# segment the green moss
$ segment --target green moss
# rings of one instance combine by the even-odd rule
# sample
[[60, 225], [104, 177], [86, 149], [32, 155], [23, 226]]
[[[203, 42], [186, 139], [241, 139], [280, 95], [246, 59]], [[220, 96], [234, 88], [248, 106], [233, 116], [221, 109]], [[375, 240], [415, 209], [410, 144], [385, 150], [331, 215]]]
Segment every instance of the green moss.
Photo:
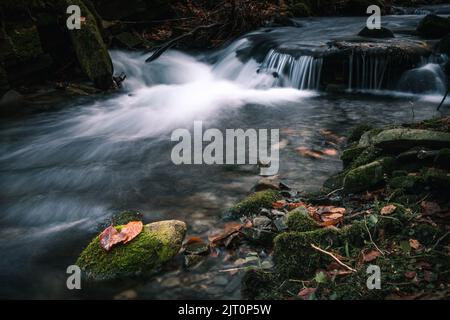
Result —
[[382, 150], [373, 146], [370, 146], [366, 148], [362, 148], [364, 149], [359, 156], [355, 159], [351, 165], [352, 168], [356, 168], [363, 165], [370, 163], [374, 161], [381, 156], [382, 152]]
[[360, 140], [359, 138], [358, 146], [363, 147], [369, 147], [372, 143], [372, 139], [376, 136], [381, 132], [384, 130], [380, 128], [375, 128], [368, 131], [367, 131], [362, 134]]
[[[347, 173], [347, 171], [345, 171], [338, 174], [332, 176], [327, 179], [323, 184], [324, 192], [328, 192], [333, 191], [337, 189], [342, 188], [345, 176]], [[321, 195], [323, 194], [319, 194], [319, 196]]]
[[252, 194], [234, 206], [230, 211], [233, 216], [239, 216], [257, 214], [261, 208], [272, 208], [272, 203], [280, 199], [281, 199], [280, 193], [275, 190], [263, 190], [265, 191], [260, 191]]
[[288, 8], [291, 14], [296, 17], [306, 17], [311, 15], [311, 11], [308, 5], [303, 2], [305, 1], [294, 0], [289, 6]]
[[365, 124], [362, 124], [355, 127], [349, 132], [348, 137], [348, 142], [350, 143], [359, 141], [361, 137], [364, 133], [373, 129], [373, 127], [369, 125]]
[[245, 299], [254, 300], [274, 300], [282, 298], [278, 291], [279, 283], [277, 278], [274, 273], [268, 272], [261, 270], [254, 269], [246, 272], [242, 280], [242, 284], [241, 291], [242, 295]]
[[112, 62], [105, 44], [104, 43], [95, 17], [88, 9], [81, 0], [67, 1], [67, 5], [72, 4], [79, 5], [85, 17], [86, 21], [78, 31], [77, 29], [69, 31], [76, 55], [83, 71], [94, 84], [97, 87], [101, 89], [107, 89], [111, 87], [113, 71]]
[[[144, 226], [144, 230], [134, 239], [130, 242], [126, 244], [119, 244], [115, 246], [107, 252], [101, 248], [99, 241], [99, 236], [95, 237], [79, 257], [76, 263], [85, 273], [86, 277], [93, 280], [109, 280], [143, 275], [148, 274], [175, 256], [180, 249], [185, 232], [185, 226], [183, 222], [165, 221]], [[116, 228], [119, 232], [123, 226], [117, 226]]]
[[338, 241], [339, 233], [336, 229], [325, 228], [313, 231], [305, 232], [289, 232], [278, 235], [274, 240], [274, 262], [277, 271], [286, 278], [300, 278], [304, 279], [313, 275], [318, 267], [326, 267], [330, 261], [331, 258], [320, 253], [311, 247], [311, 243], [324, 249]]
[[352, 147], [344, 150], [341, 156], [341, 160], [343, 161], [344, 168], [348, 168], [367, 148], [366, 147], [362, 147], [356, 146], [357, 147]]
[[43, 54], [43, 52], [39, 36], [38, 31], [35, 25], [23, 25], [19, 27], [15, 27], [13, 30], [8, 31], [9, 39], [12, 45], [15, 56], [20, 62], [28, 61], [36, 58]]
[[380, 185], [384, 182], [384, 174], [388, 172], [392, 169], [393, 158], [387, 157], [356, 168], [349, 171], [346, 175], [344, 179], [344, 190], [347, 192], [357, 192], [369, 190]]
[[310, 217], [306, 208], [304, 207], [300, 207], [288, 213], [288, 217], [287, 224], [289, 230], [294, 231], [301, 232], [312, 231], [318, 229], [319, 227], [315, 220]]

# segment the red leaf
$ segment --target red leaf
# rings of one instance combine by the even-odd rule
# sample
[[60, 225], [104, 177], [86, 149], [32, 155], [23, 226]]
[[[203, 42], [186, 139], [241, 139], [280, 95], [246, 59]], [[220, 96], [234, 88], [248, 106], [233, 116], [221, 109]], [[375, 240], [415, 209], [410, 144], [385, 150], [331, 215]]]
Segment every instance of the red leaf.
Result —
[[100, 235], [99, 238], [101, 247], [105, 250], [108, 251], [116, 244], [121, 242], [125, 240], [125, 235], [121, 234], [117, 229], [112, 226], [110, 226], [104, 230]]
[[363, 253], [363, 261], [366, 262], [370, 262], [374, 260], [381, 255], [379, 251], [373, 250], [367, 253]]
[[125, 237], [124, 243], [127, 243], [134, 239], [136, 236], [140, 234], [143, 228], [143, 223], [140, 221], [132, 221], [123, 227], [120, 233], [124, 235]]
[[302, 290], [298, 293], [298, 296], [304, 300], [309, 300], [314, 293], [315, 293], [317, 289], [315, 288], [306, 288]]

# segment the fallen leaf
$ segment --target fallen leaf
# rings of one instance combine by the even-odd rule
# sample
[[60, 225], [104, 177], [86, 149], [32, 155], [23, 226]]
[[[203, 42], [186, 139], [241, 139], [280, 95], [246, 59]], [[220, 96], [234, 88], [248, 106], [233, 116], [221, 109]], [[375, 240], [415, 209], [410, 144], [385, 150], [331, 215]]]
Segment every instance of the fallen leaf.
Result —
[[346, 213], [346, 209], [345, 208], [330, 206], [319, 206], [318, 208], [317, 206], [317, 211], [320, 215], [329, 213], [338, 214], [344, 215]]
[[305, 203], [301, 202], [298, 202], [294, 203], [288, 203], [288, 210], [291, 211], [299, 207], [306, 207]]
[[120, 234], [122, 234], [125, 236], [124, 243], [125, 244], [129, 242], [135, 238], [136, 236], [140, 234], [143, 228], [143, 223], [140, 221], [132, 221], [125, 225], [120, 232]]
[[314, 293], [316, 292], [317, 288], [305, 288], [298, 293], [298, 297], [299, 297], [304, 300], [309, 300]]
[[323, 149], [321, 152], [325, 155], [330, 156], [336, 156], [338, 155], [338, 151], [336, 149], [328, 148], [327, 149]]
[[363, 261], [366, 262], [370, 262], [374, 260], [382, 254], [379, 251], [373, 250], [367, 253], [363, 253]]
[[296, 150], [300, 155], [308, 157], [315, 159], [324, 159], [323, 155], [321, 153], [305, 147], [298, 147], [300, 148], [296, 148]]
[[287, 203], [285, 200], [278, 200], [280, 201], [276, 201], [272, 203], [272, 208], [277, 209], [281, 209], [285, 207]]
[[240, 231], [243, 227], [241, 223], [235, 222], [229, 222], [224, 225], [224, 227], [223, 231], [217, 234], [214, 234], [208, 237], [208, 240], [212, 243], [210, 244], [215, 244], [223, 240], [224, 240], [233, 234]]
[[415, 250], [418, 250], [421, 246], [420, 242], [419, 241], [414, 239], [410, 239], [409, 242], [410, 247]]
[[415, 271], [406, 271], [408, 272], [404, 272], [406, 273], [404, 274], [407, 279], [414, 279], [416, 276], [417, 275]]
[[438, 213], [442, 211], [441, 207], [437, 203], [428, 201], [422, 201], [421, 204], [421, 206], [423, 210], [423, 214], [426, 215], [432, 215]]
[[109, 226], [99, 235], [100, 245], [104, 250], [109, 251], [114, 245], [123, 241], [126, 237], [125, 235], [120, 233], [115, 227], [111, 226]]
[[391, 204], [386, 206], [381, 209], [381, 215], [391, 215], [397, 208], [396, 206]]
[[342, 222], [343, 216], [343, 214], [339, 213], [333, 213], [329, 214], [325, 214], [320, 216], [322, 222], [319, 224], [324, 227], [337, 225], [338, 224], [341, 222]]
[[193, 237], [188, 238], [184, 244], [184, 246], [192, 245], [193, 244], [201, 243], [205, 242], [201, 238], [196, 236], [191, 236]]

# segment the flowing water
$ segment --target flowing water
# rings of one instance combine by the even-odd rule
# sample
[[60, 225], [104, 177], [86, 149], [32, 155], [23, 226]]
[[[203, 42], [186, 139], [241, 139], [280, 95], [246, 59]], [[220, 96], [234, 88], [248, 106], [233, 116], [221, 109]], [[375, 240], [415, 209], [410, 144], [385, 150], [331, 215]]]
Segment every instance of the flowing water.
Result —
[[[358, 89], [372, 91], [364, 93], [327, 94], [320, 91], [320, 80], [325, 71], [319, 53], [328, 41], [355, 35], [364, 25], [364, 18], [315, 18], [298, 20], [298, 27], [279, 27], [260, 30], [235, 41], [218, 52], [191, 55], [171, 50], [149, 65], [144, 62], [147, 56], [139, 53], [111, 52], [116, 72], [127, 73], [125, 87], [115, 95], [68, 102], [61, 111], [37, 114], [20, 120], [2, 120], [0, 132], [0, 251], [0, 297], [19, 298], [62, 298], [95, 297], [110, 298], [127, 289], [134, 289], [140, 298], [239, 298], [240, 274], [217, 272], [232, 265], [235, 259], [246, 254], [245, 250], [231, 253], [223, 251], [216, 257], [210, 257], [197, 270], [189, 271], [180, 268], [182, 256], [167, 266], [165, 272], [150, 279], [88, 288], [76, 293], [65, 289], [66, 269], [113, 214], [127, 209], [140, 210], [148, 221], [167, 219], [181, 219], [187, 222], [189, 235], [207, 236], [212, 230], [222, 228], [221, 214], [234, 203], [245, 196], [259, 179], [257, 167], [249, 165], [238, 166], [174, 165], [171, 161], [171, 132], [177, 128], [192, 128], [193, 120], [202, 120], [205, 127], [225, 128], [279, 128], [281, 133], [279, 177], [292, 187], [302, 190], [318, 189], [326, 177], [342, 169], [340, 161], [333, 157], [317, 160], [300, 157], [295, 149], [302, 146], [319, 149], [331, 146], [318, 131], [325, 128], [342, 137], [353, 125], [363, 122], [380, 125], [425, 119], [432, 116], [445, 88], [445, 78], [439, 66], [442, 61], [426, 61], [416, 69], [408, 71], [403, 75], [398, 91], [382, 91], [383, 61], [363, 61], [348, 87], [359, 82]], [[394, 31], [398, 37], [416, 41], [405, 30], [414, 28], [422, 16], [392, 16], [384, 18], [383, 23]], [[258, 251], [261, 257], [266, 253]]]

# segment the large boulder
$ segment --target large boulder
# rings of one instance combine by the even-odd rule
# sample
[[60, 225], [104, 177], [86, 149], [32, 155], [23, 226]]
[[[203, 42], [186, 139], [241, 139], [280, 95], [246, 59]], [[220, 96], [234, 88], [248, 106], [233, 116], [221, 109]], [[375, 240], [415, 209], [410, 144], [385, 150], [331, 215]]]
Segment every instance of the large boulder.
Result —
[[81, 0], [66, 0], [67, 5], [79, 5], [83, 16], [86, 18], [80, 29], [69, 30], [69, 32], [74, 49], [81, 68], [90, 80], [99, 88], [105, 90], [111, 87], [113, 83], [112, 77], [113, 75], [113, 68], [111, 59], [106, 46], [102, 38], [95, 16], [88, 9]]
[[421, 20], [417, 28], [417, 31], [422, 37], [432, 39], [437, 39], [442, 37], [450, 33], [450, 18], [446, 18], [435, 15], [428, 15]]
[[413, 147], [422, 147], [431, 149], [450, 148], [450, 133], [436, 131], [417, 129], [412, 129], [400, 128], [398, 129], [389, 129], [381, 132], [372, 138], [372, 143], [378, 147], [391, 152], [395, 152], [407, 150]]
[[[145, 225], [141, 233], [129, 243], [117, 245], [107, 252], [100, 247], [99, 236], [95, 237], [92, 241], [80, 255], [76, 263], [82, 270], [87, 279], [97, 281], [120, 279], [150, 274], [162, 265], [173, 258], [180, 250], [186, 231], [186, 223], [175, 220], [157, 222]], [[120, 230], [122, 226], [115, 227]]]

